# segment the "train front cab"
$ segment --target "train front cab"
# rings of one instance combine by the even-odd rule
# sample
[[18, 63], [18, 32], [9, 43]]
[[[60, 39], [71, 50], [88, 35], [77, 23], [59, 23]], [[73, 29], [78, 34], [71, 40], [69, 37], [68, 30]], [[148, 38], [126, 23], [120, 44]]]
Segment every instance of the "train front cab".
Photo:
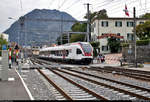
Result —
[[86, 56], [86, 54], [82, 51], [81, 50], [83, 49], [77, 48], [76, 51], [76, 62], [79, 64], [90, 64], [92, 61], [91, 54], [90, 56]]

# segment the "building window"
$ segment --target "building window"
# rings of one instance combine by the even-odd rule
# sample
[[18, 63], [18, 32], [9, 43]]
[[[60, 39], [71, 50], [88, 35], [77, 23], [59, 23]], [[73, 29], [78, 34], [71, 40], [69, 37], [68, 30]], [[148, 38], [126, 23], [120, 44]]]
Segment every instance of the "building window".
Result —
[[[117, 36], [120, 36], [120, 33], [117, 33]], [[117, 38], [118, 41], [120, 41], [120, 38]]]
[[108, 21], [102, 21], [101, 24], [102, 27], [108, 27]]
[[116, 27], [122, 27], [122, 22], [120, 21], [116, 21], [115, 24]]
[[134, 23], [135, 22], [127, 22], [127, 27], [133, 27]]
[[120, 33], [117, 33], [117, 36], [120, 36]]
[[108, 51], [108, 46], [102, 46], [102, 51]]
[[139, 24], [144, 24], [144, 22], [139, 22]]
[[127, 33], [127, 40], [132, 41], [134, 40], [134, 35], [131, 33]]

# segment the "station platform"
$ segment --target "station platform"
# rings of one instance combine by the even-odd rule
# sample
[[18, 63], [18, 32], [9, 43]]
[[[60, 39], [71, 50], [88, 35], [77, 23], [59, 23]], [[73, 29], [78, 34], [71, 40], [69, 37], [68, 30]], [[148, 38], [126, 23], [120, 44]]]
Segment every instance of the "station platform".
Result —
[[32, 98], [31, 98], [26, 86], [23, 80], [20, 76], [15, 67], [12, 67], [12, 69], [9, 69], [8, 72], [8, 80], [4, 81], [6, 80], [0, 80], [0, 100], [32, 100]]

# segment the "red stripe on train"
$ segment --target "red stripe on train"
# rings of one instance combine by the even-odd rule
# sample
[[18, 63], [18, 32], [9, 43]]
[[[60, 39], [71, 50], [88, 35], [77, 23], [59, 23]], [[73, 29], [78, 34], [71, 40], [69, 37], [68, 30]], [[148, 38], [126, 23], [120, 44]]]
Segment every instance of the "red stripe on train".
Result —
[[92, 54], [90, 53], [85, 53], [85, 56], [92, 56]]

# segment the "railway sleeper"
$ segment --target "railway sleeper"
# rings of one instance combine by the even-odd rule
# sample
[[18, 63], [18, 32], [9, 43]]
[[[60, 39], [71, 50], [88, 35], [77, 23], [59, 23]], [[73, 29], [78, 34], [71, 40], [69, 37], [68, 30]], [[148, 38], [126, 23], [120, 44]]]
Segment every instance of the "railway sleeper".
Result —
[[[86, 96], [82, 95], [76, 95], [78, 94], [74, 95], [71, 95], [72, 97], [76, 99], [77, 97], [77, 99], [84, 98], [93, 98], [93, 96], [91, 95], [84, 95]], [[96, 98], [95, 96], [94, 98]]]
[[121, 97], [132, 97], [129, 95], [124, 95]]
[[138, 92], [137, 94], [143, 95], [148, 94], [147, 91], [142, 91], [144, 92]]
[[73, 95], [81, 96], [79, 95], [83, 96], [84, 95], [90, 95], [87, 93], [77, 93], [79, 92], [75, 93], [77, 92], [71, 92], [73, 93], [69, 92], [68, 94]]
[[128, 99], [133, 100], [138, 99], [135, 97], [131, 97]]

